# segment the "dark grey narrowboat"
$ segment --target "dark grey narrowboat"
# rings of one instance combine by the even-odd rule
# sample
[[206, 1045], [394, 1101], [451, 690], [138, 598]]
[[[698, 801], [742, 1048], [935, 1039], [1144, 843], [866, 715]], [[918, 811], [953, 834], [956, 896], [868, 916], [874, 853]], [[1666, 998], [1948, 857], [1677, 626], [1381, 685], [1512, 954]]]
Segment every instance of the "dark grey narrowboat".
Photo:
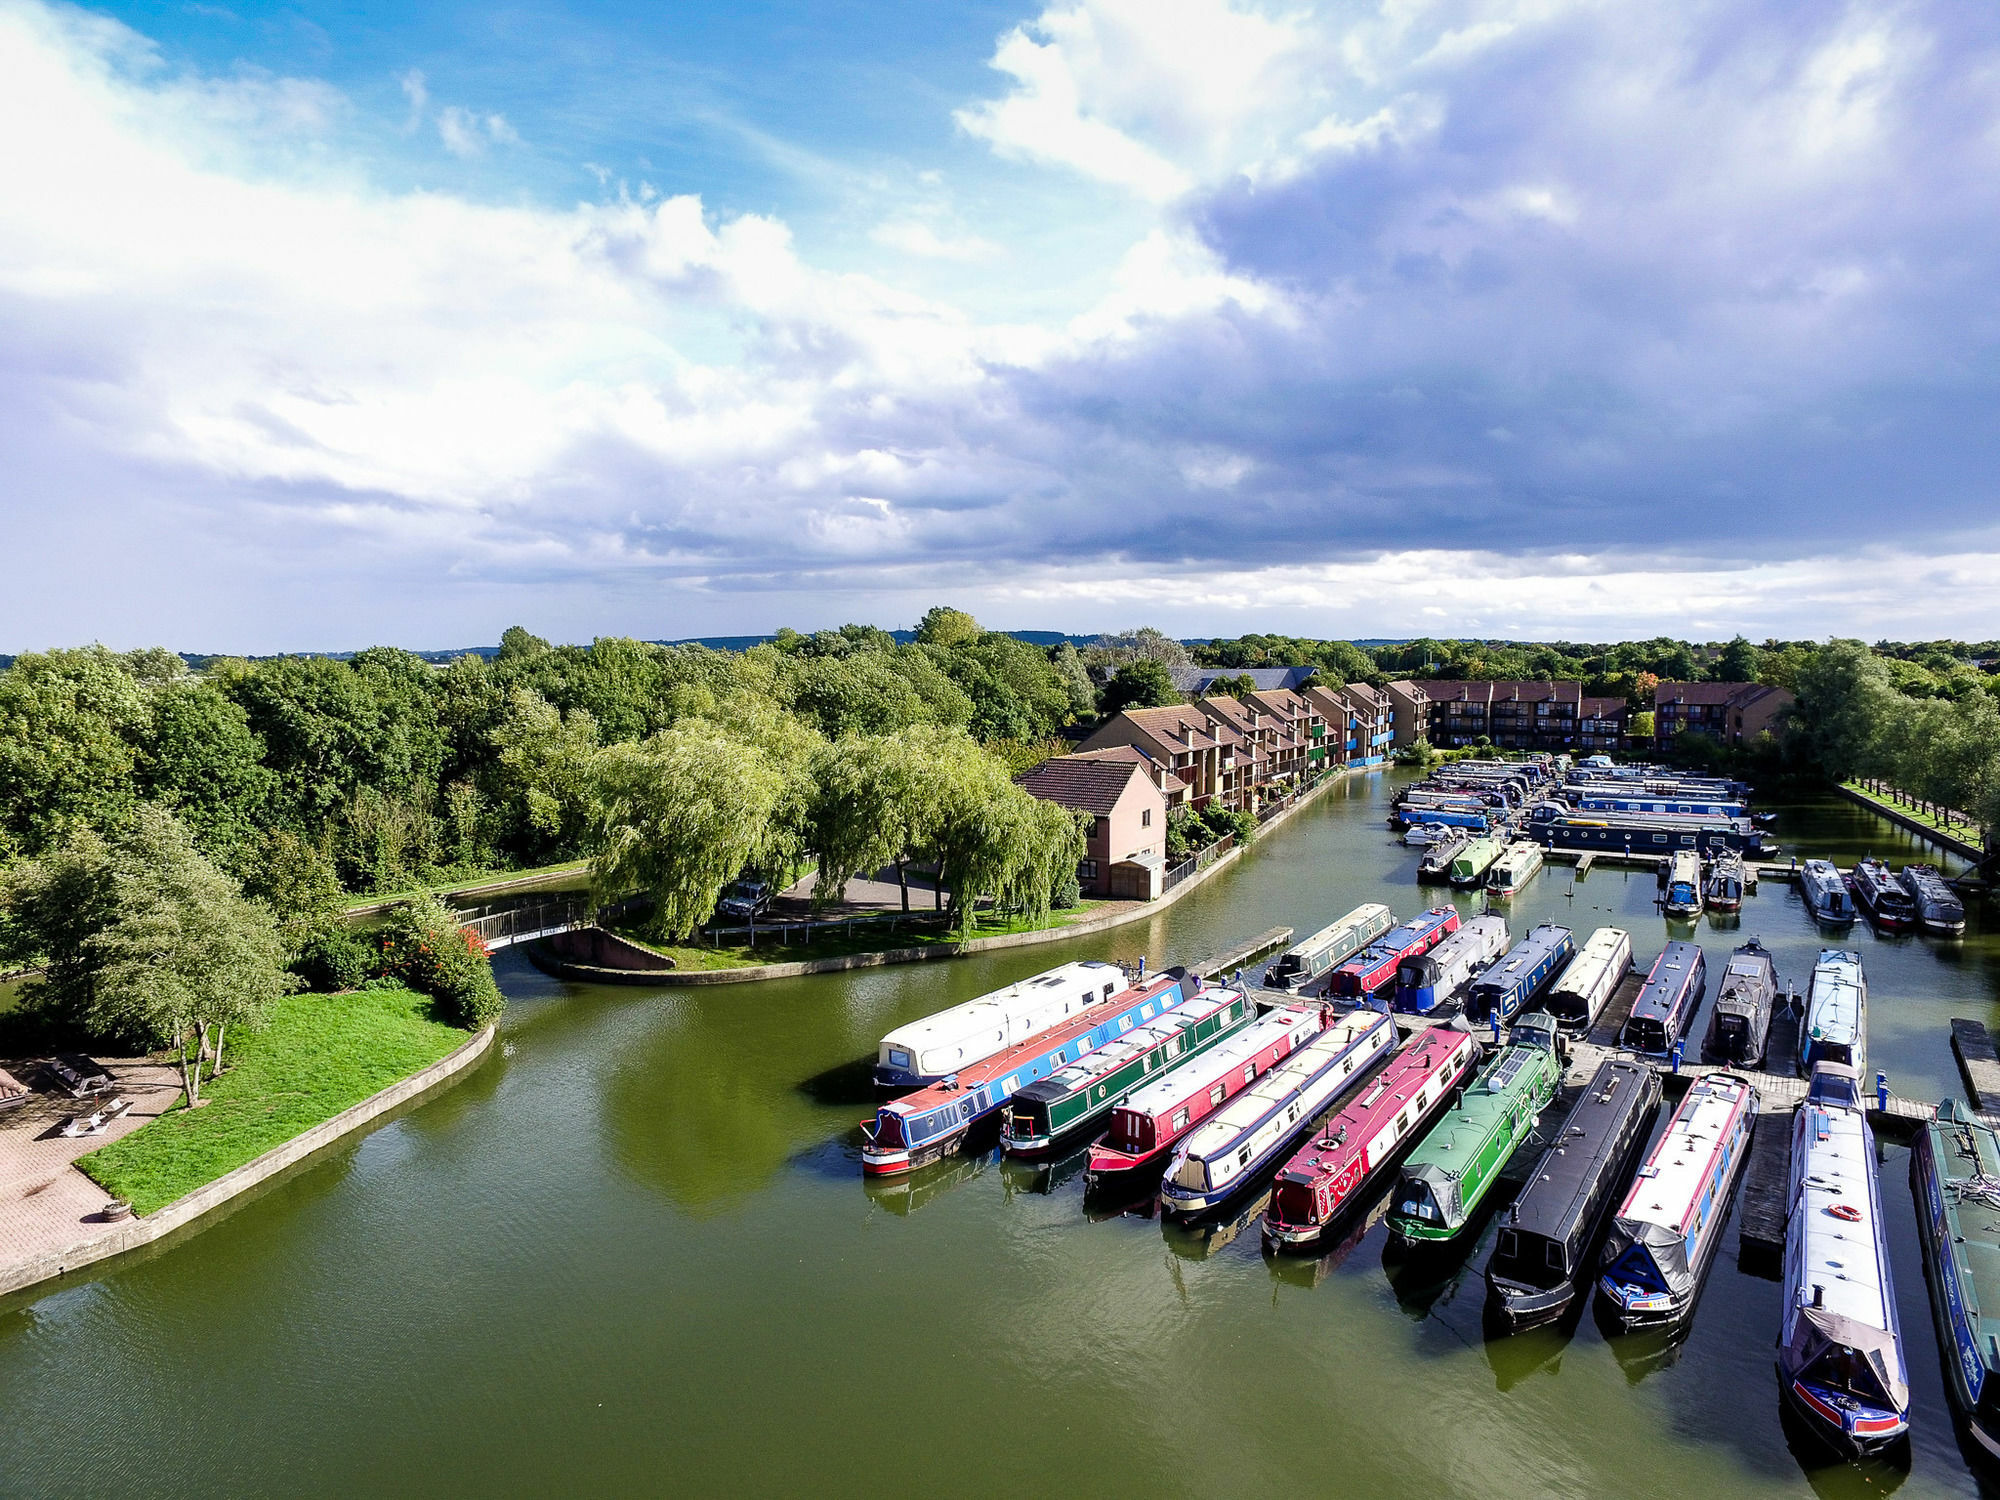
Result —
[[1904, 866], [1900, 879], [1916, 906], [1920, 923], [1926, 930], [1951, 935], [1964, 933], [1967, 913], [1962, 902], [1935, 866], [1928, 864], [1914, 864]]
[[1705, 958], [1699, 944], [1679, 941], [1668, 943], [1652, 967], [1620, 1035], [1620, 1046], [1643, 1054], [1666, 1056], [1688, 1031], [1706, 993]]
[[1567, 1117], [1503, 1222], [1485, 1272], [1489, 1307], [1498, 1325], [1514, 1332], [1559, 1319], [1591, 1284], [1596, 1273], [1595, 1246], [1651, 1133], [1662, 1100], [1659, 1076], [1653, 1068], [1631, 1059], [1615, 1058], [1604, 1061]]
[[1753, 938], [1733, 952], [1719, 988], [1701, 1050], [1703, 1060], [1761, 1070], [1767, 1054], [1769, 1030], [1777, 1000], [1777, 977], [1774, 960], [1758, 939]]

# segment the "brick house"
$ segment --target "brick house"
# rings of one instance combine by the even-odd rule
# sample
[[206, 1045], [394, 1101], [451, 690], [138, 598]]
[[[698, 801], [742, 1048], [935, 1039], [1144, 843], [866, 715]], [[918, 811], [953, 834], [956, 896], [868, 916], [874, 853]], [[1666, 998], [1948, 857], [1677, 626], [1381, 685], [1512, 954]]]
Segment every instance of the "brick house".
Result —
[[1583, 696], [1581, 683], [1520, 680], [1474, 681], [1434, 681], [1395, 685], [1410, 723], [1424, 722], [1430, 743], [1442, 749], [1474, 745], [1483, 734], [1498, 748], [1544, 752], [1609, 750], [1621, 746], [1630, 706], [1622, 699]]
[[1106, 751], [1052, 757], [1019, 778], [1019, 784], [1034, 796], [1091, 815], [1086, 852], [1078, 867], [1078, 880], [1086, 896], [1149, 900], [1159, 896], [1166, 867], [1165, 846], [1168, 802], [1166, 794], [1142, 752], [1124, 745]]
[[1684, 729], [1706, 734], [1727, 745], [1743, 745], [1767, 730], [1775, 733], [1797, 700], [1789, 690], [1755, 683], [1660, 682], [1655, 689], [1654, 747], [1664, 750]]

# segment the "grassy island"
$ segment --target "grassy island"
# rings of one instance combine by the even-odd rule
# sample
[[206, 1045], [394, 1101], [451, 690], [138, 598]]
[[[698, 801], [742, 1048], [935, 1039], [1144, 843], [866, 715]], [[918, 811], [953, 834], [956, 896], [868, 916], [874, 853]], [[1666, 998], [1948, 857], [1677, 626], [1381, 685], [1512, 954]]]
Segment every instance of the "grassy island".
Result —
[[149, 1214], [446, 1056], [468, 1040], [468, 1032], [433, 1018], [433, 1000], [401, 987], [334, 995], [292, 995], [275, 1001], [265, 1029], [230, 1033], [226, 1071], [204, 1090], [204, 1105], [191, 1111], [184, 1104], [137, 1131], [80, 1159], [76, 1165], [113, 1195], [131, 1201], [135, 1214]]

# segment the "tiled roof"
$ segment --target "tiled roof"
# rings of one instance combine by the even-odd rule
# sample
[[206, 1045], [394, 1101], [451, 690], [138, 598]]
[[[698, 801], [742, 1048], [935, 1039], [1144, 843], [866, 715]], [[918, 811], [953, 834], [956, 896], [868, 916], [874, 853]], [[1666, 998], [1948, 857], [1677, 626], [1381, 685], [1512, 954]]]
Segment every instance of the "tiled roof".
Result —
[[1138, 761], [1087, 754], [1053, 757], [1019, 777], [1019, 784], [1037, 798], [1102, 816], [1110, 813], [1135, 777], [1148, 785], [1153, 784]]
[[1536, 680], [1455, 681], [1451, 680], [1435, 680], [1420, 684], [1432, 703], [1457, 701], [1485, 703], [1510, 702], [1575, 702], [1581, 698], [1581, 683], [1574, 681], [1547, 682]]
[[1785, 693], [1784, 689], [1753, 683], [1697, 682], [1661, 682], [1656, 687], [1654, 697], [1656, 707], [1672, 703], [1683, 703], [1693, 705], [1726, 705], [1744, 707], [1774, 694]]
[[1207, 695], [1216, 679], [1249, 677], [1256, 690], [1295, 689], [1319, 670], [1311, 666], [1266, 668], [1220, 668], [1190, 667], [1169, 669], [1177, 690], [1189, 698]]
[[1580, 718], [1604, 718], [1615, 717], [1625, 711], [1628, 705], [1626, 699], [1613, 697], [1587, 697], [1581, 699], [1578, 712]]
[[[1176, 749], [1201, 748], [1238, 743], [1241, 737], [1228, 726], [1206, 716], [1198, 709], [1187, 705], [1123, 710], [1124, 717], [1157, 740]], [[1183, 729], [1192, 730], [1191, 744], [1183, 739]]]

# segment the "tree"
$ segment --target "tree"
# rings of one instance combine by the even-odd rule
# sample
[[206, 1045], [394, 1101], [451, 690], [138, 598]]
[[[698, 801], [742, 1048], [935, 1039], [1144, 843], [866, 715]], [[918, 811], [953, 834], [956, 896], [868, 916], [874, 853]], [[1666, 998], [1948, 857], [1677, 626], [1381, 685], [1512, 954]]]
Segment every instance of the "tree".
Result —
[[1173, 705], [1181, 701], [1168, 669], [1157, 660], [1139, 659], [1120, 667], [1107, 686], [1102, 699], [1103, 711], [1108, 716], [1127, 709]]
[[551, 650], [549, 641], [532, 634], [523, 627], [516, 625], [508, 628], [502, 634], [496, 659], [504, 664], [533, 659]]
[[137, 800], [135, 753], [151, 722], [147, 694], [120, 656], [100, 646], [20, 655], [0, 678], [0, 862], [17, 853], [37, 854], [59, 843], [71, 830], [85, 826], [107, 831], [119, 826]]
[[1110, 670], [1140, 660], [1153, 661], [1170, 668], [1186, 667], [1193, 664], [1190, 654], [1179, 641], [1154, 628], [1143, 627], [1116, 634], [1102, 635], [1094, 639], [1083, 654], [1087, 665]]
[[1650, 739], [1656, 733], [1656, 712], [1651, 709], [1636, 711], [1631, 716], [1628, 728], [1631, 735]]
[[278, 780], [263, 763], [264, 743], [250, 728], [246, 712], [210, 681], [178, 680], [154, 693], [151, 728], [140, 744], [135, 769], [137, 786], [145, 797], [176, 813], [204, 853], [238, 876], [249, 874], [260, 846]]
[[509, 694], [505, 715], [490, 735], [496, 762], [492, 779], [514, 846], [533, 861], [544, 854], [560, 856], [577, 850], [588, 829], [593, 805], [593, 758], [599, 747], [598, 725], [586, 709], [573, 709], [566, 716], [530, 687], [516, 686]]
[[67, 1026], [87, 1027], [96, 998], [99, 959], [90, 942], [110, 918], [114, 893], [111, 854], [103, 838], [87, 827], [80, 827], [38, 859], [22, 861], [0, 875], [0, 961], [43, 965], [44, 973], [23, 988], [23, 1006]]
[[244, 898], [236, 885], [197, 850], [185, 828], [165, 810], [145, 806], [136, 813], [128, 830], [111, 845], [110, 919], [86, 943], [98, 969], [88, 1019], [93, 1033], [140, 1046], [172, 1045], [176, 1049], [190, 1106], [199, 1106], [203, 1059], [213, 1057], [212, 1072], [219, 1069], [228, 1025], [261, 1026], [273, 998], [296, 988], [270, 911]]
[[1762, 652], [1739, 633], [1723, 647], [1713, 673], [1716, 680], [1725, 682], [1744, 683], [1757, 681], [1762, 667]]
[[928, 610], [918, 625], [915, 636], [918, 643], [950, 649], [977, 640], [984, 632], [972, 615], [940, 604]]
[[1220, 676], [1212, 680], [1208, 688], [1208, 697], [1230, 697], [1240, 699], [1257, 690], [1254, 679], [1247, 673], [1233, 676]]
[[600, 751], [593, 762], [595, 835], [599, 846], [593, 865], [593, 884], [602, 900], [637, 890], [652, 899], [648, 930], [657, 937], [681, 940], [711, 916], [723, 885], [754, 864], [766, 848], [768, 822], [785, 789], [784, 779], [760, 750], [729, 737], [714, 726], [697, 721], [663, 732], [638, 745], [615, 745]]
[[1063, 642], [1049, 656], [1057, 678], [1069, 695], [1070, 721], [1077, 722], [1094, 717], [1097, 711], [1098, 690], [1081, 655], [1072, 643]]
[[1799, 736], [1813, 759], [1834, 780], [1845, 780], [1857, 774], [1874, 774], [1879, 770], [1878, 744], [1882, 727], [1899, 699], [1880, 659], [1858, 640], [1834, 640], [1801, 667], [1797, 679]]

